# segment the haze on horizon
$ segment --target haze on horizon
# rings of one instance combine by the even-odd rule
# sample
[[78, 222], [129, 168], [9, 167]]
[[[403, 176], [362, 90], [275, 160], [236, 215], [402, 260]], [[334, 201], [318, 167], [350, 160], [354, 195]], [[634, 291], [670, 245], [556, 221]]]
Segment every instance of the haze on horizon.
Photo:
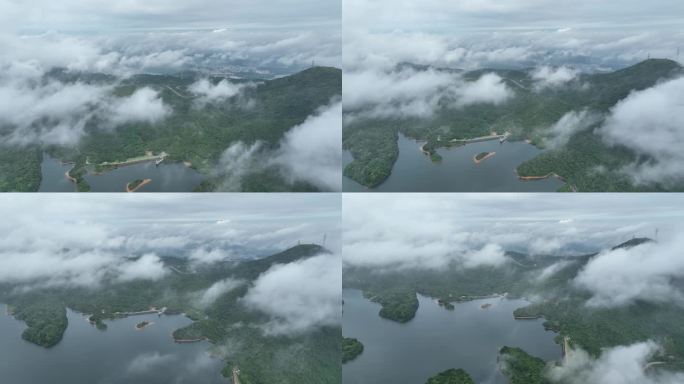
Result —
[[[0, 284], [15, 284], [27, 287], [97, 287], [105, 276], [116, 276], [118, 280], [157, 279], [168, 273], [161, 258], [169, 256], [185, 258], [198, 265], [209, 265], [220, 261], [251, 259], [268, 256], [301, 243], [322, 243], [325, 235], [325, 246], [334, 253], [339, 253], [339, 198], [331, 194], [300, 195], [200, 194], [154, 194], [133, 196], [113, 193], [88, 195], [58, 194], [25, 194], [0, 196], [0, 208], [5, 218], [0, 228], [5, 235], [0, 242]], [[282, 204], [282, 198], [288, 198], [287, 207]]]
[[558, 194], [519, 193], [487, 194], [461, 193], [455, 194], [378, 194], [366, 195], [348, 194], [343, 197], [343, 258], [345, 265], [387, 269], [440, 268], [453, 262], [467, 266], [496, 265], [505, 264], [505, 251], [514, 251], [543, 256], [557, 256], [580, 255], [602, 251], [635, 237], [656, 238], [663, 243], [678, 240], [681, 236], [680, 226], [684, 219], [682, 196], [671, 194], [656, 196], [648, 194]]
[[613, 70], [634, 64], [649, 57], [677, 59], [677, 49], [684, 46], [683, 20], [680, 16], [684, 11], [684, 4], [675, 0], [657, 0], [646, 3], [637, 0], [598, 2], [586, 0], [575, 1], [525, 0], [482, 1], [472, 0], [447, 3], [436, 0], [423, 1], [351, 0], [343, 3], [345, 69], [369, 67], [387, 67], [403, 62], [468, 69], [485, 68], [523, 68], [544, 65], [568, 65], [578, 67], [584, 71]]
[[182, 1], [142, 1], [110, 2], [100, 1], [26, 2], [2, 0], [0, 6], [0, 45], [4, 52], [0, 66], [10, 68], [23, 65], [37, 66], [46, 71], [53, 65], [75, 70], [123, 74], [146, 72], [154, 73], [187, 70], [228, 71], [249, 68], [267, 75], [290, 73], [306, 68], [314, 61], [322, 65], [339, 66], [340, 56], [340, 6], [331, 1], [289, 0], [244, 2], [205, 0], [190, 3]]

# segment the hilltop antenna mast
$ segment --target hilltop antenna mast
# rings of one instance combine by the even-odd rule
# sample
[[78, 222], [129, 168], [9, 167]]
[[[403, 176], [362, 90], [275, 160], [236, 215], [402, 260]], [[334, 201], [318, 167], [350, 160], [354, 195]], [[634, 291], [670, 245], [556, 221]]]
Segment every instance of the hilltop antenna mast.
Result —
[[327, 235], [325, 232], [323, 235], [322, 245], [325, 246]]
[[659, 231], [657, 227], [655, 230], [655, 239], [656, 241], [658, 237], [658, 233]]

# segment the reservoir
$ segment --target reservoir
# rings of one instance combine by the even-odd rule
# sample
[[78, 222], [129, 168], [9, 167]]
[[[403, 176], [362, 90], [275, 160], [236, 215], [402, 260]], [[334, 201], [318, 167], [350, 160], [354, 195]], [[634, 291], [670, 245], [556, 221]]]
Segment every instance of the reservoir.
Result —
[[[184, 316], [180, 315], [165, 316], [141, 315], [106, 322], [108, 330], [100, 331], [90, 324], [85, 316], [67, 309], [69, 324], [61, 342], [52, 348], [47, 349], [25, 341], [21, 337], [25, 324], [7, 315], [5, 305], [0, 303], [0, 376], [5, 383], [63, 383], [78, 384], [149, 383], [153, 384], [186, 383], [212, 384], [230, 382], [219, 374], [224, 364], [220, 360], [209, 355], [210, 344], [205, 342], [182, 344], [175, 343], [170, 335], [173, 331], [192, 322]], [[144, 320], [155, 323], [140, 330], [135, 330], [135, 325]]]
[[[100, 174], [90, 173], [85, 176], [86, 181], [94, 192], [125, 192], [127, 183], [140, 179], [151, 179], [151, 182], [141, 187], [137, 192], [191, 192], [204, 180], [205, 176], [181, 163], [163, 162], [157, 167], [153, 161], [148, 161], [122, 167]], [[65, 178], [65, 172], [71, 169], [73, 165], [62, 165], [59, 161], [44, 154], [41, 166], [42, 179], [39, 191], [44, 192], [73, 192], [76, 186]]]
[[69, 171], [73, 166], [73, 164], [63, 164], [57, 159], [52, 158], [48, 154], [44, 153], [41, 165], [41, 183], [39, 187], [39, 192], [72, 192], [76, 191], [76, 185], [65, 177], [65, 173]]
[[[381, 306], [364, 298], [358, 289], [344, 289], [343, 333], [345, 337], [354, 337], [364, 344], [364, 352], [355, 359], [343, 365], [343, 384], [424, 384], [428, 378], [450, 368], [463, 368], [477, 384], [506, 384], [507, 380], [498, 371], [497, 362], [498, 350], [504, 345], [522, 348], [532, 355], [547, 360], [561, 359], [561, 347], [553, 342], [555, 333], [545, 331], [542, 325], [543, 320], [514, 320], [513, 313], [514, 309], [527, 305], [526, 301], [517, 299], [493, 298], [456, 303], [453, 311], [440, 307], [434, 299], [419, 295], [419, 308], [413, 320], [403, 324], [381, 318], [378, 314]], [[488, 309], [480, 308], [485, 303], [492, 304]]]
[[[442, 157], [442, 162], [434, 163], [419, 150], [421, 144], [399, 133], [399, 154], [388, 179], [376, 188], [369, 189], [346, 177], [343, 180], [343, 190], [349, 192], [501, 192], [554, 192], [564, 184], [555, 178], [532, 181], [520, 181], [514, 171], [518, 165], [539, 155], [543, 152], [534, 146], [521, 141], [500, 144], [498, 140], [492, 140], [468, 144], [464, 146], [438, 149], [437, 151]], [[472, 158], [482, 152], [496, 152], [496, 155], [476, 165]], [[343, 161], [345, 165], [352, 161], [351, 153], [344, 151]]]

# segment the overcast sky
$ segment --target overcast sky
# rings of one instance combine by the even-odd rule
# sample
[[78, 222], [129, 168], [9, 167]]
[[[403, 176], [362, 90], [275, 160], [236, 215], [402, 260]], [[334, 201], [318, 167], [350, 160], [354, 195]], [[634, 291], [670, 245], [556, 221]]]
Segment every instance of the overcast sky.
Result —
[[183, 69], [248, 69], [264, 71], [294, 71], [310, 65], [312, 60], [322, 64], [339, 66], [341, 51], [341, 3], [333, 0], [272, 0], [240, 1], [202, 0], [194, 1], [162, 0], [90, 1], [68, 0], [56, 2], [44, 0], [30, 1], [0, 0], [0, 47], [3, 51], [0, 66], [10, 67], [28, 63], [42, 70], [57, 66], [78, 70], [100, 71], [117, 74], [168, 71]]
[[657, 0], [646, 2], [638, 0], [614, 1], [568, 0], [468, 0], [449, 2], [435, 0], [348, 0], [343, 3], [345, 38], [345, 67], [386, 60], [391, 62], [405, 60], [467, 68], [486, 66], [532, 66], [542, 64], [573, 64], [588, 70], [604, 69], [622, 66], [644, 59], [650, 54], [654, 57], [675, 57], [677, 48], [684, 42], [684, 18], [684, 3], [676, 0]]
[[[18, 231], [18, 225], [29, 222], [34, 222], [47, 229], [54, 229], [55, 235], [67, 236], [71, 225], [91, 225], [115, 234], [132, 237], [149, 235], [137, 231], [143, 226], [150, 231], [181, 236], [187, 231], [206, 234], [198, 238], [192, 238], [190, 233], [185, 234], [189, 242], [199, 242], [211, 239], [222, 242], [245, 245], [255, 250], [281, 248], [298, 241], [320, 243], [325, 232], [332, 247], [338, 245], [336, 233], [340, 218], [340, 196], [335, 194], [149, 194], [134, 195], [111, 193], [78, 195], [68, 194], [0, 195], [0, 210], [3, 214], [4, 233]], [[31, 231], [27, 231], [23, 236], [31, 236]]]
[[88, 0], [65, 0], [57, 2], [45, 0], [39, 0], [28, 2], [12, 0], [2, 0], [3, 14], [9, 19], [13, 16], [21, 16], [21, 20], [15, 18], [15, 26], [24, 31], [37, 31], [56, 30], [68, 32], [92, 32], [96, 33], [133, 30], [165, 30], [239, 28], [266, 29], [299, 29], [324, 26], [334, 27], [340, 24], [341, 5], [339, 1], [329, 0], [256, 0], [249, 1], [231, 0], [128, 0], [120, 1]]

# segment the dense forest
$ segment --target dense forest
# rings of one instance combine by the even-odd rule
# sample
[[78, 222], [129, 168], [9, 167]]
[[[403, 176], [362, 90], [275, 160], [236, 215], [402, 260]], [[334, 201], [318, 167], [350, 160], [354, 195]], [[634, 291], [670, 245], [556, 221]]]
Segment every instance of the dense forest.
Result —
[[[89, 191], [89, 186], [82, 177], [88, 172], [99, 172], [111, 169], [101, 164], [122, 162], [142, 156], [147, 152], [168, 154], [165, 161], [183, 162], [210, 178], [197, 189], [206, 191], [219, 188], [224, 181], [217, 169], [221, 155], [231, 144], [239, 142], [250, 145], [258, 141], [262, 143], [259, 156], [264, 156], [277, 147], [286, 132], [341, 95], [341, 70], [329, 67], [314, 67], [292, 75], [270, 80], [254, 82], [237, 95], [218, 102], [200, 103], [188, 88], [202, 76], [196, 73], [185, 73], [178, 75], [137, 75], [118, 82], [113, 92], [118, 97], [129, 96], [139, 89], [148, 87], [158, 92], [163, 102], [172, 109], [172, 113], [162, 121], [155, 123], [138, 122], [121, 124], [114, 129], [102, 129], [103, 122], [94, 117], [86, 123], [84, 137], [72, 147], [57, 146], [17, 148], [0, 145], [0, 191], [37, 191], [41, 183], [40, 166], [44, 152], [59, 160], [76, 163], [69, 175], [77, 179], [79, 191]], [[312, 190], [314, 186], [298, 181], [293, 185], [282, 176], [276, 167], [268, 167], [248, 177], [243, 188], [254, 191]], [[109, 84], [116, 81], [109, 76], [85, 73], [73, 73], [55, 69], [44, 76], [49, 80], [65, 83], [86, 82], [90, 84]], [[215, 77], [210, 79], [215, 84], [224, 79]]]
[[521, 349], [512, 347], [505, 346], [500, 349], [498, 358], [502, 373], [508, 378], [510, 384], [551, 384], [544, 376], [544, 370], [546, 367], [546, 362], [542, 359], [531, 356]]
[[343, 364], [354, 359], [362, 353], [364, 348], [363, 344], [354, 338], [349, 338], [345, 337], [342, 341], [342, 362]]
[[432, 377], [427, 380], [426, 384], [474, 384], [474, 382], [470, 376], [464, 370], [460, 369], [449, 369], [438, 374]]
[[59, 343], [67, 327], [66, 307], [90, 315], [91, 324], [106, 333], [108, 321], [125, 316], [127, 312], [147, 311], [152, 307], [160, 309], [165, 307], [168, 314], [183, 313], [194, 321], [189, 326], [175, 331], [173, 337], [177, 339], [204, 339], [218, 346], [228, 342], [241, 346], [234, 354], [227, 356], [223, 374], [229, 377], [232, 366], [240, 366], [240, 382], [245, 384], [286, 383], [339, 383], [342, 338], [340, 327], [328, 327], [298, 335], [267, 336], [256, 326], [235, 326], [241, 324], [263, 324], [269, 320], [265, 314], [248, 308], [239, 300], [246, 292], [248, 285], [244, 284], [218, 297], [212, 304], [205, 306], [200, 303], [198, 292], [205, 291], [216, 282], [228, 278], [251, 281], [275, 264], [283, 264], [310, 257], [326, 251], [318, 245], [306, 244], [296, 246], [283, 252], [260, 259], [237, 262], [221, 262], [208, 266], [191, 266], [186, 258], [168, 257], [163, 259], [165, 266], [173, 272], [158, 281], [140, 280], [123, 283], [105, 282], [97, 289], [58, 288], [21, 291], [10, 285], [0, 286], [0, 302], [7, 303], [14, 317], [25, 322], [27, 327], [22, 336], [27, 341], [49, 348]]
[[[438, 161], [437, 148], [461, 145], [451, 140], [472, 138], [510, 131], [510, 140], [525, 140], [545, 150], [540, 156], [517, 166], [519, 176], [540, 176], [552, 173], [560, 175], [566, 182], [565, 190], [570, 190], [570, 186], [579, 191], [658, 191], [666, 189], [663, 185], [635, 186], [617, 169], [636, 160], [636, 155], [626, 147], [606, 145], [594, 131], [600, 120], [573, 135], [568, 143], [558, 148], [545, 148], [551, 127], [568, 112], [585, 110], [603, 116], [619, 101], [625, 98], [633, 91], [652, 87], [660, 81], [682, 75], [684, 69], [675, 61], [660, 59], [650, 59], [630, 67], [609, 73], [582, 74], [562, 87], [537, 89], [529, 71], [517, 70], [494, 70], [486, 69], [463, 73], [462, 77], [467, 81], [473, 81], [488, 73], [496, 73], [514, 93], [513, 97], [499, 105], [481, 103], [458, 107], [443, 99], [432, 116], [423, 118], [409, 117], [365, 118], [362, 114], [373, 106], [345, 110], [345, 115], [356, 116], [352, 119], [346, 119], [343, 131], [343, 148], [351, 153], [354, 160], [345, 166], [344, 175], [369, 188], [378, 186], [389, 177], [398, 155], [397, 137], [399, 132], [413, 139], [427, 142], [424, 148]], [[431, 67], [432, 70], [454, 72], [449, 69]], [[599, 174], [595, 170], [600, 166], [607, 171]], [[416, 71], [422, 68], [413, 66]], [[676, 190], [684, 189], [681, 185]]]

